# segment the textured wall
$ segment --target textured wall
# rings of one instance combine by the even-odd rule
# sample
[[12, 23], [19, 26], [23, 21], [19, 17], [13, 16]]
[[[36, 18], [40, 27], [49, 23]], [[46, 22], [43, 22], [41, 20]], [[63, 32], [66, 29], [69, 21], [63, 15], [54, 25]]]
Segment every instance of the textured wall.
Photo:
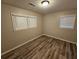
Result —
[[74, 24], [75, 28], [73, 29], [64, 29], [59, 27], [59, 18], [60, 16], [69, 15], [76, 15], [76, 10], [72, 10], [68, 11], [65, 11], [53, 13], [45, 15], [44, 18], [43, 23], [44, 21], [43, 26], [44, 27], [43, 30], [44, 34], [48, 34], [56, 37], [61, 38], [65, 40], [71, 41], [72, 42], [76, 42], [77, 38], [76, 40], [76, 20], [78, 19], [75, 19], [75, 26]]
[[[42, 34], [42, 15], [39, 14], [31, 11], [22, 9], [15, 7], [4, 4], [2, 4], [2, 17], [1, 21], [2, 25], [1, 24], [2, 28], [1, 27], [2, 31], [2, 52], [4, 52], [14, 47], [18, 46], [18, 45], [28, 41], [29, 40], [41, 34]], [[26, 29], [18, 31], [13, 32], [13, 26], [11, 17], [11, 13], [13, 13], [19, 15], [31, 15], [39, 17], [38, 18], [38, 27], [34, 28]]]

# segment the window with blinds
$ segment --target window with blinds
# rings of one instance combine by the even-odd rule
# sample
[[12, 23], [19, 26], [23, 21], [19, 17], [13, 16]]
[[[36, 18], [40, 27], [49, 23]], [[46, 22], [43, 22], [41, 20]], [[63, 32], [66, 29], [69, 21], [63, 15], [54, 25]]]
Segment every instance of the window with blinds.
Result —
[[68, 15], [64, 16], [61, 16], [60, 19], [60, 28], [68, 28], [73, 29], [74, 28], [75, 20], [75, 16], [73, 15]]
[[19, 30], [31, 28], [33, 28], [37, 27], [37, 17], [35, 16], [24, 16], [12, 15], [12, 18], [14, 31]]
[[30, 28], [37, 27], [37, 21], [36, 17], [33, 16], [29, 16], [28, 19], [28, 27]]

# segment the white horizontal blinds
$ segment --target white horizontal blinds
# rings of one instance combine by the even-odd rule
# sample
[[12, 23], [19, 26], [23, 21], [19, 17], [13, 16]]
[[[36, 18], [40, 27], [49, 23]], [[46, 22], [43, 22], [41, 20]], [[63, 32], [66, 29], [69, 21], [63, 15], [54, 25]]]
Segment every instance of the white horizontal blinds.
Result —
[[70, 15], [66, 16], [61, 16], [60, 19], [60, 28], [69, 28], [73, 29], [74, 27], [75, 20], [75, 16], [73, 15]]
[[33, 16], [29, 16], [28, 19], [28, 27], [30, 28], [37, 27], [37, 17]]
[[26, 29], [27, 27], [27, 21], [25, 17], [16, 17], [16, 23], [17, 29]]
[[25, 29], [29, 28], [33, 28], [37, 27], [37, 17], [35, 16], [24, 16], [12, 15], [12, 19], [13, 23], [14, 31], [17, 30]]
[[16, 19], [15, 21], [16, 18], [13, 14], [12, 17], [13, 29], [16, 30]]
[[22, 16], [14, 16], [13, 14], [12, 18], [13, 20], [14, 30], [16, 30], [27, 29], [28, 25], [27, 22], [27, 18]]

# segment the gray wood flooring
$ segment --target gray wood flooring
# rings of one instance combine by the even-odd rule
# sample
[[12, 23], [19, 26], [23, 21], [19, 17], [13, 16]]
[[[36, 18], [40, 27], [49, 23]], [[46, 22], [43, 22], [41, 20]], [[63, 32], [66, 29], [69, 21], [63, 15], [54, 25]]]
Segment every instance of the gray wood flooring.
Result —
[[32, 41], [17, 49], [8, 53], [7, 54], [2, 56], [2, 59], [77, 59], [77, 54], [76, 56], [77, 52], [77, 50], [76, 52], [77, 48], [75, 44], [74, 44], [63, 41], [53, 38], [51, 38], [46, 36], [42, 36], [37, 39]]

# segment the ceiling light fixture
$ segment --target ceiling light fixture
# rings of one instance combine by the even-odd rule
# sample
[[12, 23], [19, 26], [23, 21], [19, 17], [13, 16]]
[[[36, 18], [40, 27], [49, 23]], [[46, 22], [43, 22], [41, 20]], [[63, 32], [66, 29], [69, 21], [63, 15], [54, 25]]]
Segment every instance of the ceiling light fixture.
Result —
[[47, 0], [45, 0], [40, 3], [44, 6], [47, 6], [49, 3], [49, 1]]

